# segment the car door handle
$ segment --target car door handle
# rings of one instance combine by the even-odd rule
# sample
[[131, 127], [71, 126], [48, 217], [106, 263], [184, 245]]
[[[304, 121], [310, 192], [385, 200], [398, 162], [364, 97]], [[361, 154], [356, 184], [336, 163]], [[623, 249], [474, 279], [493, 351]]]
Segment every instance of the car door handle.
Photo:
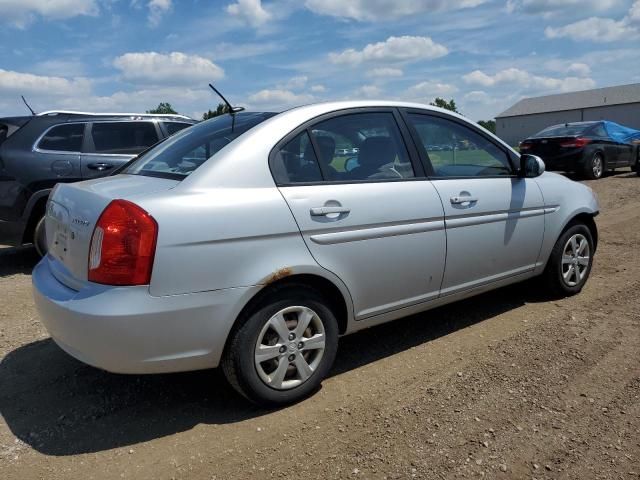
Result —
[[478, 198], [470, 196], [454, 196], [450, 198], [450, 202], [455, 205], [457, 205], [465, 203], [473, 203], [478, 201]]
[[113, 165], [108, 163], [92, 163], [87, 165], [88, 168], [93, 170], [104, 171], [113, 168]]
[[345, 214], [350, 212], [350, 209], [345, 207], [339, 206], [326, 206], [324, 207], [314, 207], [310, 209], [311, 216], [324, 216], [332, 214]]

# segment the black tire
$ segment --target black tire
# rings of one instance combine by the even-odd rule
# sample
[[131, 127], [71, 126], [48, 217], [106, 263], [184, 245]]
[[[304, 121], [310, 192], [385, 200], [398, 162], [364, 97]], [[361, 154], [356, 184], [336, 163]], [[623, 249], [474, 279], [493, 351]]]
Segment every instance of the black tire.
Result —
[[[253, 310], [239, 320], [239, 326], [232, 331], [223, 355], [221, 366], [227, 380], [235, 390], [254, 403], [266, 406], [279, 406], [293, 403], [306, 397], [318, 389], [322, 380], [326, 377], [335, 359], [338, 342], [338, 324], [334, 314], [328, 306], [328, 302], [316, 290], [303, 286], [290, 286], [275, 291], [258, 304]], [[288, 389], [277, 389], [270, 386], [261, 377], [257, 370], [264, 364], [257, 365], [254, 357], [258, 340], [269, 320], [280, 311], [290, 307], [301, 307], [310, 309], [316, 313], [324, 328], [325, 342], [324, 350], [314, 371], [303, 383]], [[296, 350], [293, 354], [287, 349], [283, 354], [272, 360], [276, 362], [285, 361], [291, 369], [294, 365], [289, 356], [306, 355]], [[292, 344], [297, 343], [298, 339], [288, 344], [290, 349]], [[290, 332], [294, 332], [295, 326]]]
[[33, 244], [38, 254], [43, 258], [46, 254], [48, 249], [47, 246], [45, 224], [45, 218], [44, 216], [38, 220], [34, 229], [33, 240]]
[[[555, 296], [571, 296], [577, 294], [581, 291], [589, 277], [593, 262], [594, 251], [595, 252], [593, 239], [591, 232], [587, 226], [581, 223], [576, 223], [567, 228], [558, 239], [552, 250], [546, 267], [542, 277], [545, 285], [551, 294]], [[575, 236], [581, 236], [588, 242], [588, 264], [584, 275], [573, 285], [566, 281], [564, 277], [565, 269], [566, 264], [563, 264], [564, 253], [570, 239]], [[577, 276], [574, 273], [574, 277], [570, 277], [570, 280], [578, 280]]]
[[[600, 179], [603, 175], [606, 168], [606, 162], [604, 156], [601, 152], [595, 152], [585, 163], [583, 172], [583, 176], [587, 179], [595, 180]], [[599, 163], [600, 167], [598, 169], [597, 167]]]

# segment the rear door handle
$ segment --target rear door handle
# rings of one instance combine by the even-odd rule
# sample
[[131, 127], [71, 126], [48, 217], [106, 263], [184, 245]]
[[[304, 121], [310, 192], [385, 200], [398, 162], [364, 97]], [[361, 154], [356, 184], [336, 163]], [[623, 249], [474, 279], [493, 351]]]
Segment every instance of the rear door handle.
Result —
[[326, 206], [324, 207], [314, 207], [310, 209], [311, 216], [324, 216], [332, 214], [345, 214], [350, 212], [350, 209], [345, 207], [339, 206]]
[[458, 204], [456, 205], [467, 203], [473, 203], [478, 201], [478, 198], [470, 196], [455, 196], [450, 198], [450, 202], [453, 204]]
[[108, 163], [92, 163], [87, 165], [88, 168], [93, 170], [104, 171], [113, 168], [113, 165]]

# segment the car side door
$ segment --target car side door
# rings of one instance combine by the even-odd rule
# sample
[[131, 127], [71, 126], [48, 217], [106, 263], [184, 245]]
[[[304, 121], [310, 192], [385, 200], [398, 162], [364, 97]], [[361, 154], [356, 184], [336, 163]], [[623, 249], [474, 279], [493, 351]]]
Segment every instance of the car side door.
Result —
[[[531, 272], [536, 266], [543, 240], [545, 206], [541, 192], [535, 180], [517, 177], [513, 157], [505, 147], [467, 122], [443, 113], [429, 113], [419, 110], [406, 110], [404, 114], [433, 183], [442, 200], [445, 214], [447, 237], [447, 258], [441, 293], [444, 296]], [[444, 147], [434, 151], [429, 145], [439, 145]]]
[[36, 141], [33, 148], [34, 160], [29, 168], [31, 177], [38, 178], [42, 182], [35, 188], [50, 188], [56, 183], [60, 181], [72, 182], [81, 179], [81, 170], [80, 159], [85, 127], [85, 123], [79, 122], [72, 122], [54, 125], [48, 128]]
[[82, 178], [86, 179], [103, 176], [125, 163], [150, 146], [158, 142], [161, 133], [155, 121], [149, 120], [116, 120], [100, 121], [96, 120], [88, 124], [81, 158], [82, 170]]
[[338, 276], [350, 291], [354, 306], [354, 315], [358, 320], [437, 298], [444, 270], [446, 243], [442, 204], [435, 189], [425, 176], [411, 144], [405, 144], [408, 135], [395, 110], [388, 108], [340, 111], [317, 119], [296, 129], [278, 144], [272, 153], [270, 163], [277, 184], [296, 220], [305, 243], [318, 264]]

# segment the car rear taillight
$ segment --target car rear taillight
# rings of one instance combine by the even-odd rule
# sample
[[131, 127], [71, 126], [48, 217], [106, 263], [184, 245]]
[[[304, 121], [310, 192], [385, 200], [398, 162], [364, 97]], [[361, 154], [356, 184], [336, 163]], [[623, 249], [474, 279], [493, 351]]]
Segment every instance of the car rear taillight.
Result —
[[519, 150], [521, 151], [530, 149], [532, 146], [532, 144], [528, 142], [524, 141], [526, 142], [521, 142], [519, 146]]
[[564, 141], [560, 143], [560, 146], [564, 148], [581, 148], [590, 143], [591, 141], [590, 139], [582, 137], [577, 137], [577, 138]]
[[118, 199], [111, 202], [101, 214], [96, 225], [92, 236], [89, 255], [88, 278], [90, 282], [112, 285], [142, 285], [149, 284], [153, 265], [158, 229], [156, 221], [145, 211], [137, 205], [129, 201]]

